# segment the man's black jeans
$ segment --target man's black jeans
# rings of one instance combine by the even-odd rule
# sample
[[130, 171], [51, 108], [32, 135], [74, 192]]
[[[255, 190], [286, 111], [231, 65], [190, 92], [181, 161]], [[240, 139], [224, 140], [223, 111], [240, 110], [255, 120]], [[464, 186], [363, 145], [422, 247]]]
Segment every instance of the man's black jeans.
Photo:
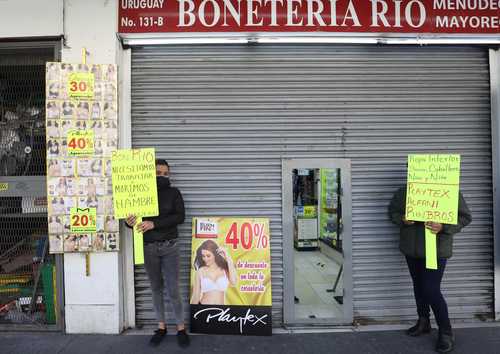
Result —
[[438, 259], [438, 270], [425, 269], [425, 259], [412, 258], [407, 256], [406, 258], [410, 274], [413, 280], [414, 294], [416, 302], [418, 315], [420, 317], [425, 317], [429, 318], [430, 314], [430, 308], [432, 308], [434, 316], [441, 332], [446, 333], [451, 333], [451, 324], [449, 318], [447, 304], [441, 292], [441, 282], [446, 267], [447, 259], [443, 258]]

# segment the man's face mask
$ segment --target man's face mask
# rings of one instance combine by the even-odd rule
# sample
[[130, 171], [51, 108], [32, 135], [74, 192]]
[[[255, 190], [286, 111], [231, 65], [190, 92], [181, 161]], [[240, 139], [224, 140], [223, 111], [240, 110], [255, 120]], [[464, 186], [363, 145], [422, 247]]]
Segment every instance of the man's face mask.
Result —
[[159, 186], [163, 186], [168, 185], [170, 184], [169, 177], [168, 175], [164, 176], [163, 175], [161, 176], [156, 176], [157, 185]]

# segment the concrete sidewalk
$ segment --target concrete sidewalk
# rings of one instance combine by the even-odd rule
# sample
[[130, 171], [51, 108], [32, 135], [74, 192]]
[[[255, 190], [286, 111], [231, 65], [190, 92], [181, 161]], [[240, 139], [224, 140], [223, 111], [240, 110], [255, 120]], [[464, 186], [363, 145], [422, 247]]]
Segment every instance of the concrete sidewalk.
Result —
[[[434, 353], [434, 347], [437, 331], [433, 330], [432, 334], [417, 338], [408, 337], [401, 331], [371, 331], [361, 332], [294, 334], [276, 334], [271, 337], [253, 337], [206, 335], [191, 335], [191, 347], [184, 349], [178, 347], [175, 336], [169, 335], [159, 347], [153, 348], [148, 345], [149, 336], [143, 334], [133, 335], [66, 335], [54, 333], [0, 333], [0, 353], [18, 354], [65, 353], [71, 354], [106, 353], [134, 354], [145, 353], [234, 353], [239, 354], [250, 353], [269, 354], [322, 353], [391, 354]], [[484, 328], [466, 328], [456, 329], [457, 345], [453, 353], [472, 354], [493, 354], [500, 353], [500, 327], [486, 327]]]

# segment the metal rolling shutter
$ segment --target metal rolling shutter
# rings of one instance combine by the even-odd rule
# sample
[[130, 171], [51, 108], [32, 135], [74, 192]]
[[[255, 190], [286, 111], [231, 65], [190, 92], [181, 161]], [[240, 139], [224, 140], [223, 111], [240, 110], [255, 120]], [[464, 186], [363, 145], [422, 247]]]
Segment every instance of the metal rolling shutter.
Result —
[[[274, 325], [279, 326], [283, 320], [283, 272], [281, 210], [281, 158], [349, 158], [352, 162], [354, 319], [360, 323], [386, 323], [403, 321], [415, 316], [410, 280], [403, 257], [399, 254], [397, 229], [388, 222], [386, 209], [393, 192], [405, 179], [407, 154], [418, 152], [453, 152], [462, 154], [462, 190], [473, 213], [474, 222], [455, 238], [455, 255], [449, 264], [443, 285], [449, 303], [451, 317], [456, 320], [469, 320], [491, 316], [493, 300], [493, 266], [491, 150], [488, 59], [486, 50], [469, 47], [391, 47], [318, 45], [186, 46], [135, 47], [132, 56], [132, 138], [134, 147], [155, 146], [158, 155], [171, 161], [174, 183], [184, 193], [188, 218], [181, 228], [182, 268], [182, 289], [187, 304], [189, 284], [190, 221], [192, 216], [210, 215], [266, 216], [271, 218], [273, 303]], [[136, 303], [138, 324], [154, 324], [150, 292], [143, 268], [136, 268]]]

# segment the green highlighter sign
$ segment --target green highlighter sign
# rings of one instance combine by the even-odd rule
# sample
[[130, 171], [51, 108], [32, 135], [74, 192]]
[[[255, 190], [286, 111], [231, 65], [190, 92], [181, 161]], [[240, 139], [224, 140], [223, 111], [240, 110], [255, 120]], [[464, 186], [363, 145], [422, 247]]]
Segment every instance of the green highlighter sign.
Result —
[[[406, 201], [406, 219], [412, 221], [431, 222], [435, 222], [443, 224], [457, 224], [458, 214], [459, 187], [460, 171], [460, 155], [452, 154], [432, 154], [428, 155], [418, 154], [408, 156], [407, 194]], [[437, 269], [437, 260], [436, 235], [426, 228], [426, 267], [429, 269]]]

